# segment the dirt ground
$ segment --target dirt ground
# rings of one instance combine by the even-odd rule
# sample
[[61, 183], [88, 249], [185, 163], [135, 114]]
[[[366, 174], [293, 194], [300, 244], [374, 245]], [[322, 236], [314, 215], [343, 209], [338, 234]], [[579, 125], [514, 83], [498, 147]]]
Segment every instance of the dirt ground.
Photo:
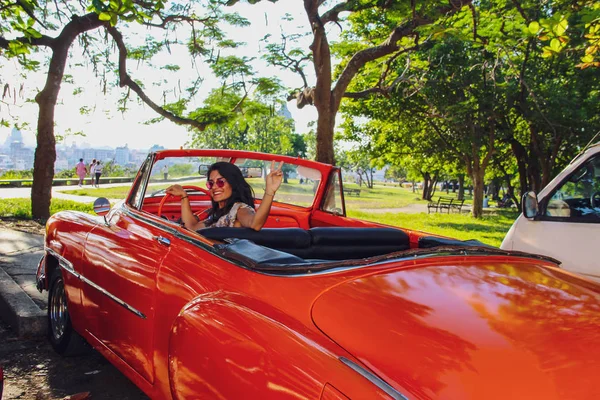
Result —
[[0, 218], [0, 228], [10, 229], [24, 232], [37, 234], [44, 235], [45, 231], [45, 226], [35, 221], [30, 220], [26, 220], [4, 217]]
[[[46, 338], [20, 338], [15, 335], [7, 324], [0, 319], [0, 363], [4, 370], [4, 391], [2, 400], [85, 400], [89, 399], [98, 400], [104, 399], [135, 400], [148, 399], [139, 389], [98, 353], [90, 348], [89, 353], [78, 357], [63, 357], [54, 352]], [[0, 218], [0, 228], [4, 228], [43, 235], [45, 231], [44, 226], [34, 221]]]
[[89, 399], [98, 400], [105, 399], [136, 400], [149, 399], [145, 395], [98, 353], [90, 349], [89, 354], [76, 357], [62, 357], [55, 353], [45, 338], [33, 339], [25, 339], [16, 337], [7, 325], [0, 320], [0, 363], [4, 369], [4, 391], [2, 400], [80, 400]]

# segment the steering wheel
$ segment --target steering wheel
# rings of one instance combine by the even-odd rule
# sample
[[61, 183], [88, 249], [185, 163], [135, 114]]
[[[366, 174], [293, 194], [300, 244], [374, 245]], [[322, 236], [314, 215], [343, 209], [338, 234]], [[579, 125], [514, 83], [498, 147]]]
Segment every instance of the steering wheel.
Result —
[[591, 207], [594, 208], [600, 207], [600, 191], [597, 191], [592, 194], [590, 198]]
[[[203, 193], [210, 197], [210, 192], [206, 189], [196, 186], [191, 185], [181, 186], [185, 190], [198, 191]], [[158, 216], [162, 216], [162, 210], [164, 205], [167, 201], [169, 199], [172, 197], [179, 197], [168, 193], [167, 193], [159, 203], [158, 212], [157, 211]]]

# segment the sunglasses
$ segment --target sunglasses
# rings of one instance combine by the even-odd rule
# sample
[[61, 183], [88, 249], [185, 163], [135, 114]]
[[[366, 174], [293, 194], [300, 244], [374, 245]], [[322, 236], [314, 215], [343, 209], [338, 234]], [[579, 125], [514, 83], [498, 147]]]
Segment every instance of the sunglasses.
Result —
[[223, 188], [225, 186], [226, 180], [223, 178], [219, 178], [215, 181], [211, 180], [207, 180], [206, 185], [208, 189], [212, 189], [215, 185], [219, 188]]

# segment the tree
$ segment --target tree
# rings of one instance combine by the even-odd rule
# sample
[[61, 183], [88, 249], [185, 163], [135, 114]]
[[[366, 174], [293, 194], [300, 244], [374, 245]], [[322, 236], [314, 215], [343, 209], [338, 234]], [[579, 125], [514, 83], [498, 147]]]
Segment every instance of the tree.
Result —
[[[225, 110], [238, 107], [240, 111], [220, 124], [215, 124], [209, 127], [204, 132], [193, 132], [191, 146], [205, 148], [215, 148], [238, 149], [297, 156], [304, 156], [307, 150], [302, 137], [293, 133], [294, 127], [293, 121], [275, 113], [275, 106], [264, 102], [273, 100], [271, 96], [257, 96], [253, 97], [245, 94], [218, 89], [213, 91], [205, 102], [211, 110], [218, 106]], [[244, 98], [244, 105], [235, 106], [243, 100]]]
[[[555, 57], [544, 57], [545, 47], [537, 42], [543, 40], [535, 29], [529, 29], [530, 21], [545, 15], [560, 21], [562, 17], [555, 7], [545, 8], [538, 2], [482, 2], [458, 13], [445, 23], [421, 28], [423, 39], [418, 49], [385, 65], [386, 79], [382, 81], [380, 69], [366, 67], [350, 89], [356, 92], [364, 92], [377, 83], [390, 98], [387, 102], [369, 98], [355, 105], [347, 103], [344, 108], [352, 117], [361, 116], [397, 127], [380, 131], [385, 139], [373, 138], [392, 146], [395, 140], [407, 145], [410, 141], [402, 138], [402, 134], [418, 138], [410, 147], [433, 145], [447, 165], [454, 163], [447, 153], [453, 153], [463, 164], [475, 186], [473, 215], [481, 215], [478, 205], [482, 199], [483, 178], [496, 148], [510, 146], [515, 156], [521, 178], [521, 191], [533, 187], [539, 190], [554, 174], [598, 129], [598, 78], [575, 67], [577, 60], [568, 57], [568, 52], [557, 53]], [[353, 23], [352, 32], [367, 39], [370, 35], [368, 20]], [[413, 122], [415, 118], [427, 121], [426, 127]], [[439, 143], [429, 141], [431, 136], [437, 136]], [[504, 165], [505, 172], [512, 169]], [[455, 172], [460, 176], [460, 168]]]
[[[305, 11], [310, 25], [312, 40], [309, 53], [297, 47], [289, 49], [289, 42], [298, 36], [283, 36], [281, 43], [271, 44], [267, 47], [270, 53], [265, 58], [272, 64], [297, 72], [302, 78], [302, 86], [289, 97], [297, 99], [297, 105], [301, 108], [308, 104], [315, 106], [318, 114], [316, 133], [316, 159], [321, 162], [334, 163], [334, 148], [333, 144], [335, 119], [343, 98], [363, 98], [373, 93], [385, 93], [381, 86], [376, 86], [362, 92], [348, 93], [347, 89], [351, 82], [367, 64], [380, 59], [389, 62], [402, 54], [417, 48], [419, 40], [419, 28], [456, 13], [465, 5], [470, 4], [470, 0], [460, 0], [441, 5], [436, 1], [411, 2], [407, 1], [358, 1], [348, 0], [334, 3], [328, 10], [319, 11], [328, 3], [318, 0], [304, 0]], [[342, 29], [347, 21], [367, 19], [373, 23], [368, 39], [352, 35], [344, 36], [344, 47], [335, 54], [345, 59], [344, 63], [334, 66], [332, 49], [329, 41], [326, 25], [335, 24]], [[315, 86], [309, 86], [304, 69], [308, 61], [313, 64], [315, 76]], [[348, 18], [341, 17], [347, 13]]]
[[[38, 71], [44, 64], [36, 59], [41, 49], [49, 50], [46, 85], [35, 97], [39, 110], [34, 168], [34, 179], [31, 196], [33, 218], [44, 219], [49, 218], [52, 180], [54, 175], [55, 147], [54, 112], [67, 65], [71, 46], [78, 40], [82, 50], [97, 72], [103, 64], [100, 78], [106, 83], [110, 79], [106, 77], [114, 70], [118, 70], [118, 86], [127, 88], [120, 105], [124, 111], [131, 91], [159, 115], [178, 124], [184, 124], [202, 130], [210, 124], [228, 119], [236, 110], [208, 110], [204, 108], [197, 110], [186, 110], [190, 99], [198, 92], [199, 78], [186, 91], [182, 91], [185, 95], [172, 103], [157, 104], [144, 91], [143, 84], [132, 77], [127, 67], [127, 59], [143, 61], [177, 45], [186, 46], [192, 58], [199, 58], [211, 64], [216, 75], [224, 81], [244, 73], [247, 64], [242, 60], [226, 57], [220, 58], [218, 49], [237, 47], [237, 43], [227, 40], [218, 24], [223, 22], [236, 26], [246, 25], [248, 21], [236, 14], [224, 13], [218, 1], [205, 3], [198, 0], [181, 3], [166, 4], [162, 1], [146, 1], [134, 0], [122, 2], [112, 1], [105, 3], [101, 1], [79, 2], [32, 1], [28, 0], [12, 2], [0, 0], [0, 47], [2, 57], [18, 59], [25, 73]], [[137, 26], [162, 31], [161, 39], [148, 38], [145, 44], [137, 48], [126, 44], [121, 30], [130, 30]], [[111, 63], [110, 58], [115, 43], [119, 62]], [[178, 39], [182, 32], [189, 33], [188, 39]], [[244, 90], [246, 82], [236, 84]]]

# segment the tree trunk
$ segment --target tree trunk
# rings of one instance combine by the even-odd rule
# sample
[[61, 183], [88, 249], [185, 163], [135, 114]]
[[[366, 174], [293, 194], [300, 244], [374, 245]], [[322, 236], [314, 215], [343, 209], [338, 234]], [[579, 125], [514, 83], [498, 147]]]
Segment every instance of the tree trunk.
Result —
[[333, 165], [335, 162], [333, 150], [334, 122], [334, 118], [331, 114], [335, 114], [327, 107], [323, 107], [317, 106], [318, 114], [316, 140], [316, 161]]
[[431, 180], [430, 187], [429, 199], [432, 199], [437, 189], [437, 185], [439, 177], [438, 173], [435, 173], [433, 179]]
[[523, 146], [516, 140], [511, 140], [511, 148], [517, 162], [518, 171], [519, 175], [520, 193], [523, 194], [529, 190], [527, 183], [527, 153]]
[[542, 177], [540, 185], [540, 190], [544, 188], [550, 181], [552, 176], [551, 169], [552, 171], [552, 161], [550, 158], [546, 158], [541, 161], [541, 163]]
[[[56, 97], [52, 98], [52, 92], [47, 96], [43, 96], [44, 90], [36, 98], [40, 109], [37, 127], [37, 146], [35, 150], [33, 181], [31, 193], [32, 210], [32, 218], [36, 220], [46, 221], [50, 216], [50, 210], [52, 183], [54, 175], [54, 163], [56, 159], [56, 154], [54, 130], [54, 112], [56, 101]], [[56, 94], [60, 85], [60, 78], [56, 86]]]
[[54, 130], [54, 113], [67, 59], [69, 48], [76, 37], [83, 32], [95, 29], [103, 25], [94, 12], [81, 17], [73, 16], [71, 20], [64, 28], [61, 33], [56, 39], [52, 39], [52, 55], [48, 69], [47, 79], [44, 88], [37, 95], [35, 99], [39, 106], [39, 112], [37, 128], [37, 146], [35, 151], [33, 181], [31, 193], [32, 215], [33, 219], [45, 221], [50, 217], [50, 210], [52, 183], [54, 175], [54, 163], [56, 159], [56, 154]]
[[473, 182], [473, 199], [472, 216], [475, 218], [480, 218], [483, 214], [483, 207], [484, 185], [484, 177], [485, 169], [473, 168], [472, 171], [471, 178]]
[[422, 199], [425, 200], [429, 200], [431, 199], [429, 183], [430, 175], [426, 172], [422, 174], [423, 178], [423, 184]]
[[458, 177], [458, 182], [459, 188], [457, 198], [460, 200], [464, 200], [465, 189], [464, 188], [464, 176], [463, 174], [459, 174]]

